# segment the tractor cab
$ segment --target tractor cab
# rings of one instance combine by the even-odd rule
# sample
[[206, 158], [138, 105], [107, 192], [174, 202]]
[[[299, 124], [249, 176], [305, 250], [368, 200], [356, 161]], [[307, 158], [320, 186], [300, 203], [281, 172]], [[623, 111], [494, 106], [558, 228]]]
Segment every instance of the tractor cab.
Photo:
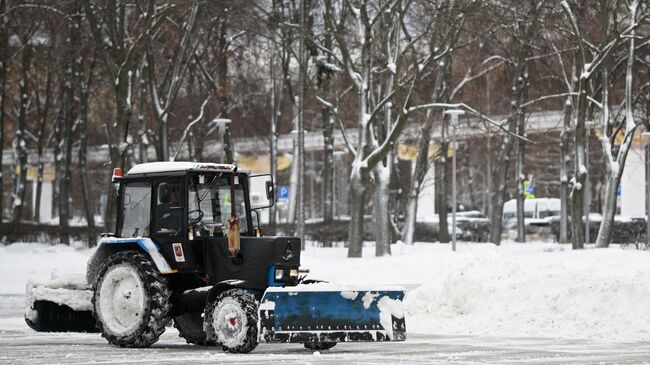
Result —
[[[300, 243], [296, 237], [262, 237], [258, 209], [270, 208], [274, 202], [273, 180], [269, 174], [254, 175], [233, 165], [225, 164], [181, 162], [156, 162], [137, 165], [123, 175], [118, 171], [114, 172], [113, 182], [119, 185], [118, 211], [115, 238], [132, 239], [148, 238], [155, 244], [173, 271], [182, 273], [207, 274], [211, 283], [233, 278], [242, 279], [241, 270], [248, 271], [247, 279], [254, 282], [254, 286], [262, 289], [275, 284], [275, 272], [271, 281], [267, 272], [271, 266], [283, 266], [282, 270], [287, 269], [285, 284], [298, 279]], [[288, 250], [291, 254], [288, 260], [275, 260]], [[255, 203], [250, 202], [251, 188], [255, 189]]]

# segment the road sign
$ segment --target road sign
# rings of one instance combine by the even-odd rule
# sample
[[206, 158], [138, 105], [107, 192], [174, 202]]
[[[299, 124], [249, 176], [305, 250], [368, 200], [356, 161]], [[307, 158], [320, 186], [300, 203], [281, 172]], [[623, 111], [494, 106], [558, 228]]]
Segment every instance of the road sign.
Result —
[[288, 199], [289, 195], [289, 187], [287, 186], [278, 186], [277, 193], [278, 200], [279, 199]]
[[534, 189], [534, 184], [530, 182], [532, 181], [526, 180], [524, 182], [524, 195], [526, 199], [533, 198], [535, 198]]

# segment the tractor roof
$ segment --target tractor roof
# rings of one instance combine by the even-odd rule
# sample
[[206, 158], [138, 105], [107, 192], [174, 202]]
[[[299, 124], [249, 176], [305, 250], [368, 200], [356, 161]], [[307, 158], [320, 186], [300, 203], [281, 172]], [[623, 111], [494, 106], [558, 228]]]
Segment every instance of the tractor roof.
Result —
[[127, 172], [127, 176], [146, 174], [157, 174], [169, 172], [200, 171], [229, 172], [234, 172], [234, 171], [246, 173], [248, 172], [240, 169], [238, 169], [234, 164], [224, 164], [196, 162], [153, 162], [149, 163], [146, 163], [135, 165]]

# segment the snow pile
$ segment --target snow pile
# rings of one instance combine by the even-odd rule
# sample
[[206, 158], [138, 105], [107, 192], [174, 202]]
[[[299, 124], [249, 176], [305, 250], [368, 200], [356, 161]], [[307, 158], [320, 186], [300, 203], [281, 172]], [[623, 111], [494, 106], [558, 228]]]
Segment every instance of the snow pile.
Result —
[[588, 249], [581, 251], [571, 251], [570, 247], [554, 244], [508, 244], [498, 247], [488, 244], [459, 244], [458, 253], [451, 253], [449, 245], [431, 244], [417, 244], [413, 246], [393, 245], [393, 257], [372, 257], [374, 249], [370, 246], [364, 249], [364, 259], [346, 259], [344, 248], [326, 249], [309, 248], [303, 256], [303, 265], [311, 269], [311, 277], [357, 286], [381, 284], [402, 285], [411, 289], [406, 295], [405, 304], [407, 333], [427, 333], [443, 335], [476, 335], [502, 337], [548, 337], [602, 339], [610, 341], [649, 341], [650, 337], [650, 278], [650, 252], [622, 249], [617, 245], [605, 250]]
[[[616, 272], [617, 266], [604, 262], [600, 266], [596, 257], [592, 265], [572, 265], [561, 257], [555, 262], [535, 262], [523, 261], [512, 255], [491, 253], [452, 265], [447, 270], [408, 294], [406, 307], [411, 329], [417, 331], [454, 334], [510, 336], [544, 336], [578, 338], [597, 338], [630, 341], [650, 339], [650, 316], [648, 309], [650, 302], [650, 284], [647, 280], [649, 271], [640, 267], [636, 270], [620, 270], [625, 272]], [[621, 256], [614, 252], [607, 252], [613, 256]], [[587, 256], [598, 256], [588, 252]]]

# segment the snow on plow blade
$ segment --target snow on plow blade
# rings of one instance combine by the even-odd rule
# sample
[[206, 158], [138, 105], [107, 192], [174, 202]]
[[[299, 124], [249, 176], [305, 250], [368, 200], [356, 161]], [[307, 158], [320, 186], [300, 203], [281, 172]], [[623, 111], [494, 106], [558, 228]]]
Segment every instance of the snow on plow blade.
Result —
[[84, 275], [65, 275], [44, 283], [27, 282], [25, 320], [32, 329], [38, 332], [98, 332], [93, 314], [91, 300], [93, 291], [86, 284]]
[[404, 290], [400, 288], [384, 288], [377, 290], [349, 290], [326, 283], [318, 283], [287, 287], [270, 287], [264, 294], [260, 303], [259, 316], [259, 342], [305, 343], [310, 342], [362, 342], [385, 341], [404, 341], [406, 337], [403, 307]]

